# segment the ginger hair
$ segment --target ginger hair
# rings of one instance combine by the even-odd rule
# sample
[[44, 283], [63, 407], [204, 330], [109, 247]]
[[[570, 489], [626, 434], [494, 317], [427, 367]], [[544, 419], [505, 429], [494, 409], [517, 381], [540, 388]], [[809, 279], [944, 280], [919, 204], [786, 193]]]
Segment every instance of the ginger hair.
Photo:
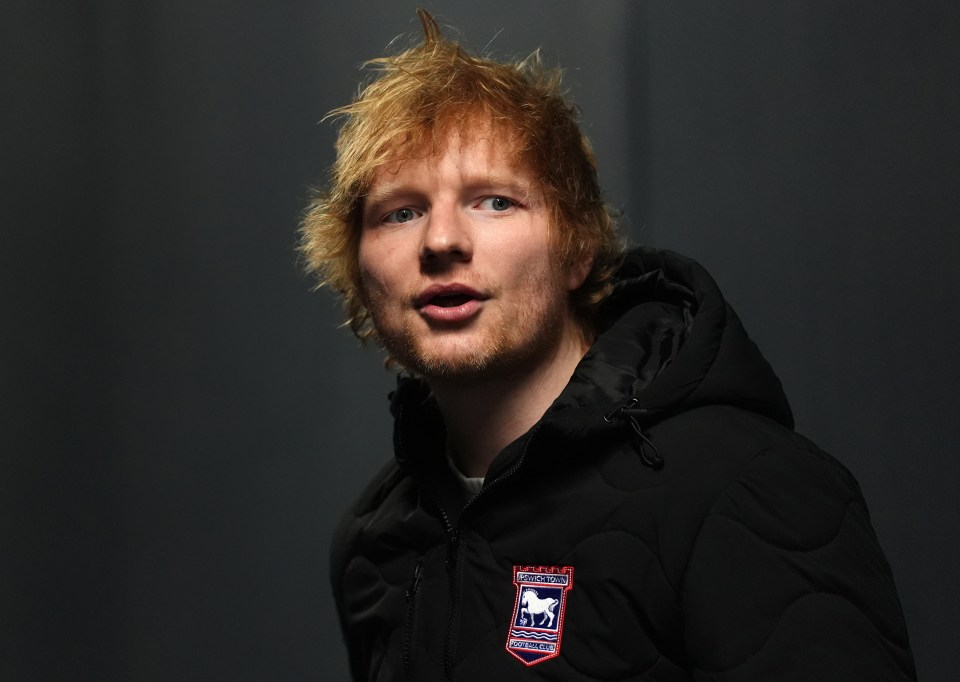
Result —
[[326, 116], [342, 119], [328, 188], [316, 191], [302, 219], [300, 248], [309, 271], [316, 275], [320, 286], [328, 285], [343, 295], [349, 328], [363, 341], [377, 337], [362, 297], [358, 257], [364, 199], [378, 170], [386, 164], [418, 154], [436, 154], [451, 132], [482, 122], [511, 136], [518, 165], [530, 171], [539, 184], [550, 213], [552, 243], [561, 268], [589, 259], [592, 267], [583, 285], [571, 293], [571, 304], [586, 338], [592, 336], [596, 309], [612, 288], [613, 275], [621, 259], [623, 248], [597, 180], [596, 162], [589, 143], [579, 128], [579, 112], [561, 91], [561, 71], [544, 66], [537, 51], [519, 62], [503, 63], [470, 54], [457, 43], [444, 39], [434, 18], [422, 8], [417, 10], [424, 34], [422, 43], [398, 54], [371, 60], [364, 65], [380, 73], [360, 91], [354, 102], [334, 110]]

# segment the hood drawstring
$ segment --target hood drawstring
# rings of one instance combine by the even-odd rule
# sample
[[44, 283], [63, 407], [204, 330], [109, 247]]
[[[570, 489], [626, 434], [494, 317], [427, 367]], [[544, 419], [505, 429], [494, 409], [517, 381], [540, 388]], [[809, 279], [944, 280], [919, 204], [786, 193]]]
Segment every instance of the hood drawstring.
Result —
[[637, 407], [639, 401], [635, 398], [631, 398], [628, 402], [618, 407], [604, 416], [604, 420], [610, 423], [617, 421], [628, 421], [634, 431], [636, 438], [633, 443], [634, 448], [640, 456], [642, 462], [657, 471], [664, 466], [664, 460], [657, 447], [643, 432], [639, 420], [651, 412], [646, 409]]

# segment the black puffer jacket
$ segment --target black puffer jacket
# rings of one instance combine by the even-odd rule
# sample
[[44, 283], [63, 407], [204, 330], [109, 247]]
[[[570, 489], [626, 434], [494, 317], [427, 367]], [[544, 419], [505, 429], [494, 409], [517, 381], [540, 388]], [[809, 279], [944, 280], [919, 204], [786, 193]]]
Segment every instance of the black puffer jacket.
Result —
[[424, 385], [413, 379], [402, 380], [394, 399], [396, 459], [383, 469], [342, 522], [332, 548], [332, 581], [355, 680], [915, 680], [907, 635], [891, 572], [878, 544], [857, 482], [843, 466], [792, 430], [792, 418], [779, 383], [707, 273], [693, 261], [667, 252], [633, 251], [604, 310], [604, 330], [555, 404], [528, 433], [506, 448], [493, 463], [481, 493], [466, 502], [444, 458], [442, 420]]

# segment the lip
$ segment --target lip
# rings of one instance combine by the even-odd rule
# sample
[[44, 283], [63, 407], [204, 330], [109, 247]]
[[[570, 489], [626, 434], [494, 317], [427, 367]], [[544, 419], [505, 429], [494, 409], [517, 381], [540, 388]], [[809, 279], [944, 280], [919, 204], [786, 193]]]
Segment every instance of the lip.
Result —
[[[431, 321], [440, 322], [464, 322], [479, 313], [483, 302], [487, 297], [471, 287], [458, 283], [431, 285], [415, 297], [414, 304], [422, 316]], [[457, 305], [439, 305], [434, 299], [445, 296], [465, 296], [467, 300]]]

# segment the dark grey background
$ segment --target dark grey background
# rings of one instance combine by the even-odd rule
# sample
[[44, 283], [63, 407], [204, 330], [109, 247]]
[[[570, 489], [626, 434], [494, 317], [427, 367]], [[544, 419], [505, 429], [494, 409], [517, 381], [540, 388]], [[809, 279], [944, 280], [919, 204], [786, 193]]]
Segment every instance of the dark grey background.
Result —
[[[311, 293], [294, 260], [295, 228], [310, 184], [321, 180], [332, 157], [333, 128], [316, 121], [355, 92], [360, 61], [381, 54], [395, 35], [417, 31], [412, 2], [249, 2], [234, 0], [139, 2], [21, 0], [5, 5], [0, 30], [3, 82], [3, 241], [0, 250], [0, 448], [0, 678], [7, 680], [344, 680], [345, 666], [327, 581], [326, 546], [339, 511], [388, 455], [390, 427], [384, 397], [392, 381], [375, 352], [357, 350], [330, 295]], [[801, 430], [832, 451], [858, 475], [897, 579], [922, 679], [949, 680], [958, 667], [958, 359], [960, 12], [953, 2], [582, 2], [424, 2], [472, 48], [513, 58], [541, 46], [548, 62], [562, 64], [601, 161], [603, 181], [633, 240], [687, 252], [711, 269], [785, 383]]]

